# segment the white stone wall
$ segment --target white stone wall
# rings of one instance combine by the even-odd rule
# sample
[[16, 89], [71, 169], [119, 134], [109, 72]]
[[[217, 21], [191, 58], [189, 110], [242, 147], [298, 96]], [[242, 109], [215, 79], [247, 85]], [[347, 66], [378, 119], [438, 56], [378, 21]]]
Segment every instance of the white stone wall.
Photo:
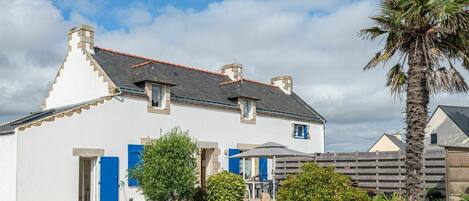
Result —
[[100, 76], [99, 74], [91, 64], [90, 60], [87, 59], [81, 48], [78, 48], [77, 45], [79, 40], [78, 33], [74, 33], [69, 43], [70, 49], [65, 61], [60, 69], [55, 81], [52, 85], [49, 93], [44, 105], [46, 109], [51, 108], [78, 103], [98, 98], [109, 95], [109, 83], [104, 80], [103, 76]]
[[[463, 132], [446, 114], [442, 109], [438, 108], [437, 109], [427, 124], [424, 141], [425, 149], [429, 150], [440, 149], [445, 149], [438, 145], [453, 146], [469, 146], [469, 137], [465, 134]], [[437, 133], [438, 138], [437, 145], [432, 145], [430, 135], [433, 133]]]
[[17, 140], [16, 135], [12, 134], [6, 135], [0, 135], [0, 201], [16, 201], [16, 163], [17, 159], [16, 148]]
[[[229, 148], [237, 148], [237, 143], [254, 144], [260, 144], [270, 141], [277, 142], [303, 152], [324, 152], [324, 141], [323, 124], [300, 122], [310, 125], [311, 129], [310, 134], [312, 139], [293, 139], [292, 134], [292, 121], [287, 119], [258, 115], [255, 124], [246, 124], [239, 121], [240, 115], [238, 111], [223, 110], [175, 103], [171, 104], [171, 114], [147, 113], [147, 104], [145, 100], [126, 97], [116, 97], [106, 103], [70, 117], [64, 117], [51, 122], [46, 122], [38, 127], [34, 127], [18, 133], [18, 201], [44, 200], [55, 201], [68, 201], [77, 200], [78, 194], [78, 157], [72, 156], [72, 148], [96, 148], [105, 150], [105, 156], [115, 156], [119, 157], [120, 180], [126, 181], [127, 159], [127, 144], [140, 144], [140, 139], [144, 137], [156, 138], [160, 136], [160, 131], [166, 131], [176, 126], [189, 130], [191, 135], [201, 141], [212, 142], [217, 142], [221, 153], [218, 159], [223, 169], [228, 169], [228, 158], [224, 152]], [[127, 199], [133, 197], [135, 201], [144, 200], [134, 188], [126, 188]], [[124, 192], [120, 189], [120, 200], [124, 200]], [[56, 188], [61, 190], [52, 190]]]

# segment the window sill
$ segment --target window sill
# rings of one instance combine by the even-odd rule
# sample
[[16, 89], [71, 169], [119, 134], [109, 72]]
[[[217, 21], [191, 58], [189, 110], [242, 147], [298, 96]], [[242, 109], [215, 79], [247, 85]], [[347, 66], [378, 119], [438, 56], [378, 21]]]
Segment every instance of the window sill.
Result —
[[147, 112], [151, 113], [164, 114], [170, 114], [170, 109], [168, 108], [152, 107], [148, 107], [147, 110]]
[[256, 119], [254, 118], [250, 119], [246, 119], [242, 118], [240, 120], [241, 123], [252, 124], [256, 124]]
[[308, 140], [310, 138], [306, 138], [302, 136], [293, 136], [294, 140], [295, 139]]

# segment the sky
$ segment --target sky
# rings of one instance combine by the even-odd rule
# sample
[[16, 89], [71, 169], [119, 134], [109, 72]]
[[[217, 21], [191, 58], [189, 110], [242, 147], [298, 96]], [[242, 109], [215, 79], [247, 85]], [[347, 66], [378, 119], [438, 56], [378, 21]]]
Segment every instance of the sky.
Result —
[[[82, 24], [89, 24], [96, 28], [95, 45], [130, 53], [197, 67], [217, 72], [222, 65], [234, 62], [242, 63], [244, 67], [244, 77], [268, 83], [271, 77], [282, 75], [293, 75], [293, 90], [326, 118], [326, 151], [332, 152], [355, 151], [366, 151], [384, 133], [404, 132], [404, 106], [403, 101], [392, 97], [385, 85], [386, 67], [363, 72], [363, 67], [382, 45], [383, 41], [364, 41], [358, 35], [359, 30], [371, 25], [370, 16], [376, 14], [377, 4], [376, 0], [320, 0], [274, 1], [254, 0], [232, 1], [141, 0], [137, 1], [117, 0], [0, 0], [0, 94], [0, 122], [5, 122], [39, 109], [66, 53], [66, 34], [69, 28]], [[438, 104], [468, 106], [467, 95], [440, 94], [432, 97], [429, 109], [432, 113]], [[467, 80], [469, 74], [462, 71]]]

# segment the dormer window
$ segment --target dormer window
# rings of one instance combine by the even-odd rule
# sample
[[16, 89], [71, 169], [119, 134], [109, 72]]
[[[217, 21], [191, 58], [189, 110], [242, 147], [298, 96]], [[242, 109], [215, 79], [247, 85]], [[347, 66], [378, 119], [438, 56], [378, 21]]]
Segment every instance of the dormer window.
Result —
[[246, 123], [255, 123], [255, 101], [251, 99], [244, 99], [244, 98], [239, 100], [239, 103], [241, 107], [241, 122]]
[[169, 114], [170, 110], [170, 88], [168, 85], [164, 84], [149, 82], [148, 81], [145, 85], [145, 90], [148, 96], [148, 112], [156, 113]]
[[152, 107], [159, 107], [159, 108], [163, 107], [164, 95], [164, 91], [162, 86], [157, 84], [152, 84], [152, 91], [151, 95], [152, 93], [151, 101]]
[[252, 100], [243, 100], [243, 118], [248, 119], [252, 119], [253, 114], [252, 113]]

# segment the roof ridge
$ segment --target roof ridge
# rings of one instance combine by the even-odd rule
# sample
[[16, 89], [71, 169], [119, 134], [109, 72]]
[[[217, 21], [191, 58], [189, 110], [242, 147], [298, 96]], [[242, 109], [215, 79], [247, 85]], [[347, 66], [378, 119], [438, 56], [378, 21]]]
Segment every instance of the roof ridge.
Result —
[[[114, 50], [97, 46], [93, 47], [96, 48], [106, 51], [112, 52], [118, 54], [124, 55], [147, 60], [147, 61], [140, 63], [132, 65], [131, 67], [136, 68], [147, 65], [148, 64], [152, 62], [156, 62], [175, 66], [192, 70], [200, 71], [203, 72], [217, 75], [222, 76], [228, 76], [223, 74], [206, 70], [196, 67], [180, 64], [178, 64], [166, 61], [154, 59], [152, 58], [141, 56]], [[272, 87], [277, 87], [275, 86], [267, 83], [263, 83], [259, 81], [243, 78], [239, 79], [242, 80], [250, 82], [264, 85]], [[229, 82], [233, 82], [238, 81], [240, 80], [237, 80], [233, 81], [227, 81]]]
[[469, 106], [461, 106], [447, 105], [438, 105], [438, 107], [449, 107], [464, 108], [469, 108]]
[[[174, 63], [167, 61], [160, 60], [142, 56], [132, 54], [114, 50], [106, 48], [103, 48], [98, 46], [94, 46], [94, 48], [97, 48], [106, 51], [114, 53], [132, 57], [143, 59], [146, 59], [148, 63], [145, 64], [144, 65], [145, 62], [133, 65], [132, 67], [137, 67], [143, 66], [152, 62], [148, 62], [150, 61], [171, 65], [179, 67], [203, 72], [217, 75], [222, 76], [226, 76], [226, 75], [219, 73], [206, 70], [196, 67], [180, 64]], [[143, 64], [143, 65], [138, 66], [139, 64]]]

